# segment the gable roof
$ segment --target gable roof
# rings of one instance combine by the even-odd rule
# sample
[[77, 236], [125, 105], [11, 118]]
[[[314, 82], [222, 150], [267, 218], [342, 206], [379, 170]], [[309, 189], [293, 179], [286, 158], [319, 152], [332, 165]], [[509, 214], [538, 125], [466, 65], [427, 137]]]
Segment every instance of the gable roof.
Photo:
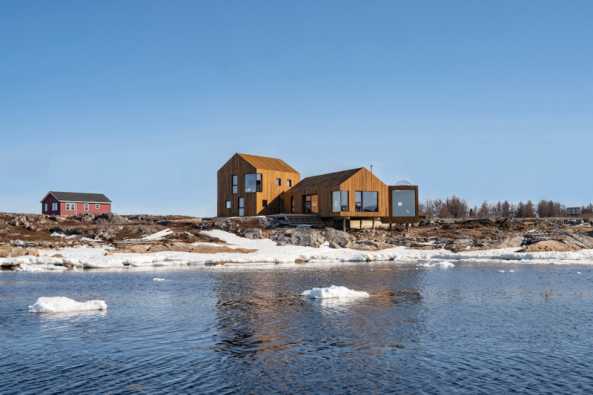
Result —
[[326, 187], [331, 186], [338, 186], [347, 180], [360, 171], [365, 168], [359, 168], [355, 169], [343, 171], [321, 175], [316, 176], [308, 177], [302, 180], [289, 190], [290, 192], [302, 190], [310, 188]]
[[237, 153], [238, 156], [245, 160], [253, 166], [258, 169], [286, 172], [290, 173], [294, 173], [298, 174], [298, 172], [280, 159], [251, 155]]
[[107, 198], [104, 194], [94, 193], [86, 193], [64, 192], [60, 192], [50, 191], [44, 198], [41, 202], [45, 201], [50, 194], [54, 196], [58, 201], [63, 202], [74, 202], [95, 203], [99, 203], [110, 204], [113, 202]]

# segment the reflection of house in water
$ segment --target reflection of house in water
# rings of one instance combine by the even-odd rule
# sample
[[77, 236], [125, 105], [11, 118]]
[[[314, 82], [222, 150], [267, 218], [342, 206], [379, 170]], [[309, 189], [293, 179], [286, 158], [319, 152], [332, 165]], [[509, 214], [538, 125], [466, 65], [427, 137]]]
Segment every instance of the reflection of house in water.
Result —
[[[214, 290], [219, 295], [216, 307], [218, 333], [215, 340], [217, 351], [228, 357], [259, 361], [256, 369], [271, 370], [281, 369], [278, 363], [293, 363], [300, 359], [333, 357], [355, 352], [358, 360], [373, 359], [411, 341], [422, 329], [422, 296], [418, 287], [421, 283], [422, 271], [373, 264], [373, 271], [366, 265], [342, 267], [338, 269], [265, 271], [221, 273]], [[349, 304], [333, 305], [303, 298], [300, 294], [305, 290], [318, 286], [327, 286], [331, 283], [343, 285], [352, 289], [368, 291], [371, 298], [354, 300]]]

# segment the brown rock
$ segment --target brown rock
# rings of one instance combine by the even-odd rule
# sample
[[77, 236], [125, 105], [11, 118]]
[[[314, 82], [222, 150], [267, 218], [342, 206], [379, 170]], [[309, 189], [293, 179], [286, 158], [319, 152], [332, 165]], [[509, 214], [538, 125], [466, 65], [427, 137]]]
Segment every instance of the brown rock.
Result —
[[112, 256], [113, 254], [113, 252], [109, 251], [108, 250], [105, 254], [105, 256]]
[[64, 258], [62, 254], [55, 254], [51, 257], [56, 258]]
[[546, 240], [548, 241], [543, 241], [532, 244], [521, 250], [518, 252], [562, 252], [575, 251], [581, 248], [577, 248], [571, 247], [561, 242], [554, 240]]

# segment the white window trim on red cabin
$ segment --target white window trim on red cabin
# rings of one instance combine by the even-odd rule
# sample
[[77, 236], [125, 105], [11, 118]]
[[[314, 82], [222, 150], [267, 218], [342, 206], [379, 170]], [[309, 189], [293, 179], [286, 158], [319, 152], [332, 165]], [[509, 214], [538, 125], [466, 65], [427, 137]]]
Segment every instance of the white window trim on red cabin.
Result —
[[99, 210], [101, 208], [101, 204], [95, 204], [95, 209]]
[[89, 211], [89, 205], [90, 204], [86, 203], [84, 205], [84, 211]]

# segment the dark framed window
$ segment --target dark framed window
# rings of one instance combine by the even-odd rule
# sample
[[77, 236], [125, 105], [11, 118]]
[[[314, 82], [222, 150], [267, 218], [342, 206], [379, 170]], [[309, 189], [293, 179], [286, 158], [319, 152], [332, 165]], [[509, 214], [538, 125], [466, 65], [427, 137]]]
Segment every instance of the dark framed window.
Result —
[[355, 212], [378, 212], [378, 192], [370, 191], [355, 191]]
[[282, 179], [278, 178], [276, 180], [276, 186], [281, 186], [281, 180]]
[[262, 192], [262, 174], [246, 174], [245, 177], [245, 191], [246, 193], [257, 192]]
[[295, 212], [294, 200], [294, 196], [292, 197], [291, 198], [290, 204], [291, 204], [290, 212], [294, 214]]
[[238, 192], [238, 177], [237, 175], [233, 175], [232, 178], [232, 193], [235, 194]]
[[287, 187], [291, 187], [292, 185], [292, 181], [289, 179], [287, 179]]
[[238, 200], [239, 216], [244, 216], [244, 198], [239, 198]]
[[229, 200], [225, 202], [225, 208], [227, 209], [231, 209], [231, 201]]
[[349, 212], [349, 195], [348, 191], [332, 191], [332, 212]]
[[267, 207], [268, 202], [266, 201], [268, 200], [262, 200], [262, 205], [264, 208]]

